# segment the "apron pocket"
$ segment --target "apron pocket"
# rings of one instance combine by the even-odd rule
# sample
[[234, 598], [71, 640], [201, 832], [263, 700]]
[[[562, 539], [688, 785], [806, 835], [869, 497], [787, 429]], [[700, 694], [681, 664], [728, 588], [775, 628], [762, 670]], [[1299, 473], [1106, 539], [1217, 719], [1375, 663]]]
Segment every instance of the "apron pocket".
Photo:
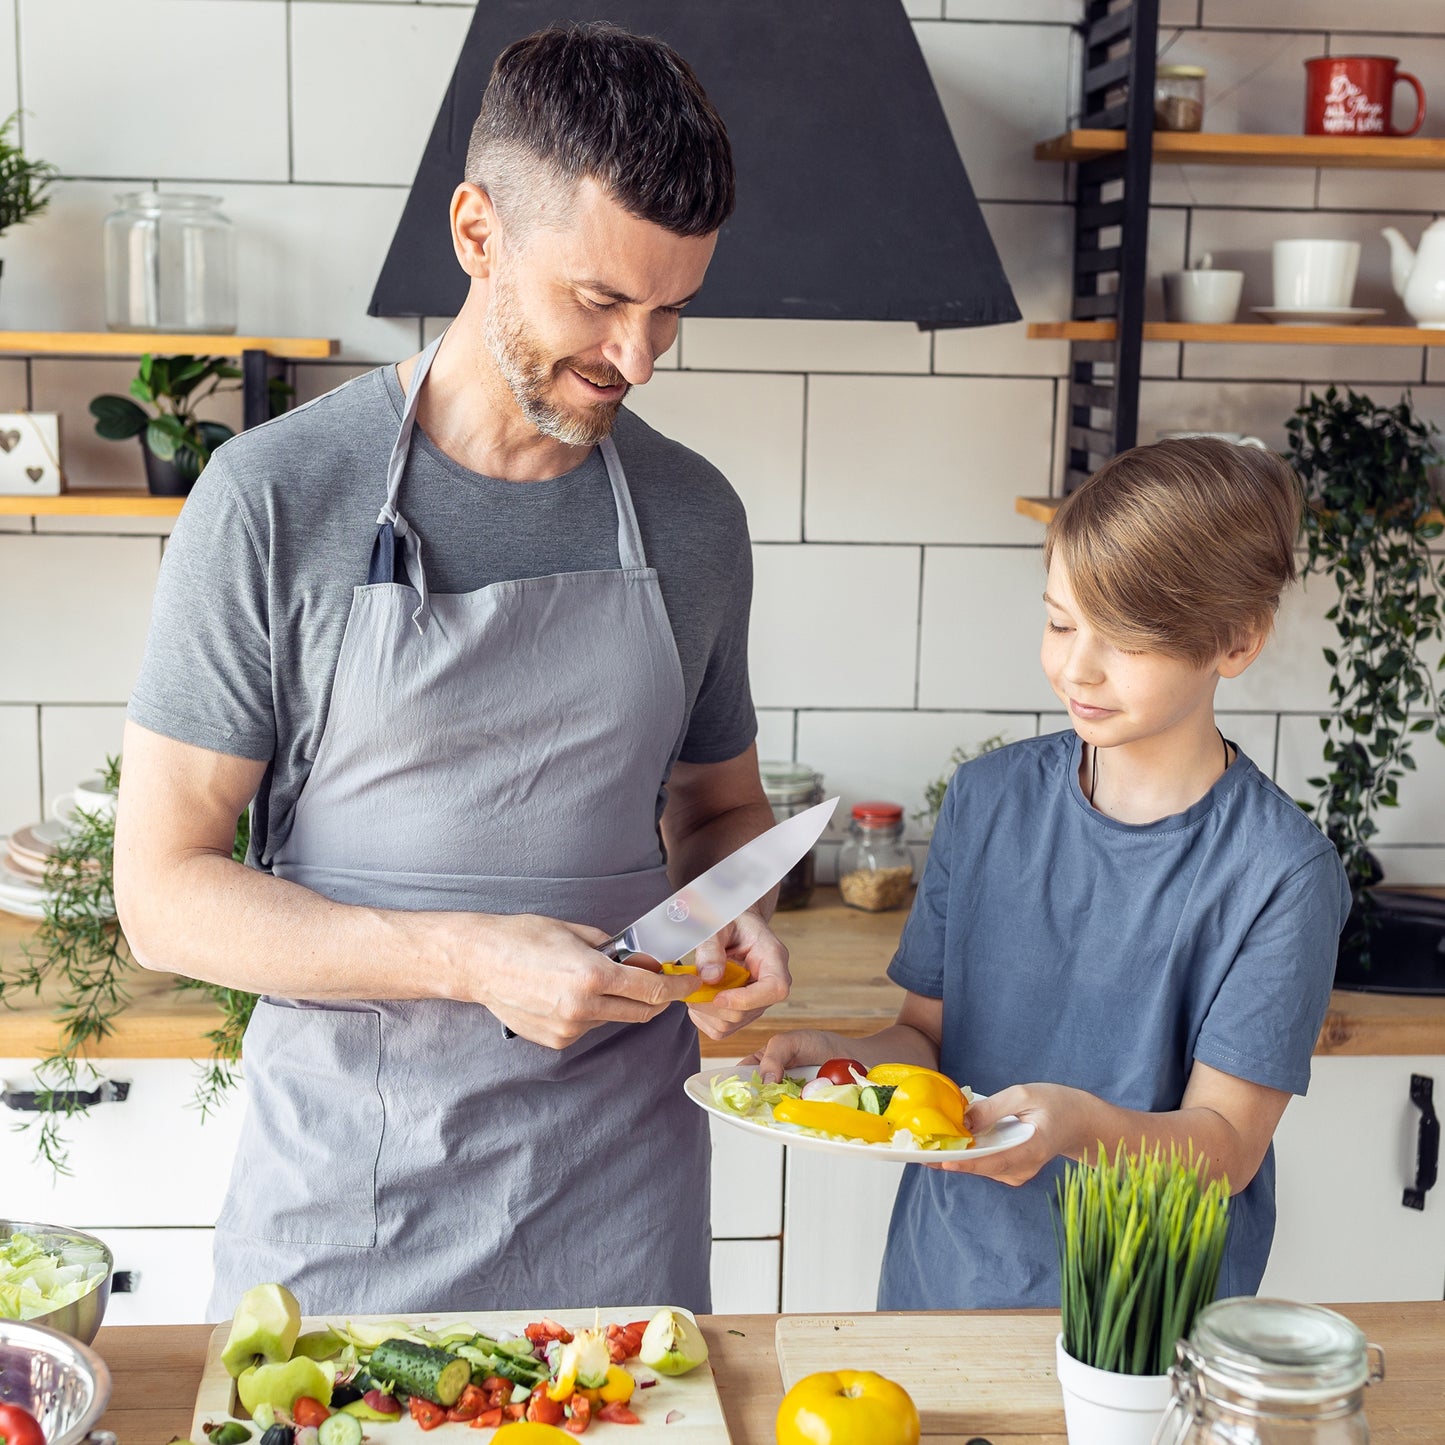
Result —
[[260, 999], [244, 1038], [243, 1057], [247, 1110], [230, 1187], [217, 1227], [262, 1240], [348, 1247], [371, 1247], [376, 1241], [376, 1177], [385, 1113], [379, 1086], [381, 1020], [377, 1011], [307, 1005], [293, 1006]]

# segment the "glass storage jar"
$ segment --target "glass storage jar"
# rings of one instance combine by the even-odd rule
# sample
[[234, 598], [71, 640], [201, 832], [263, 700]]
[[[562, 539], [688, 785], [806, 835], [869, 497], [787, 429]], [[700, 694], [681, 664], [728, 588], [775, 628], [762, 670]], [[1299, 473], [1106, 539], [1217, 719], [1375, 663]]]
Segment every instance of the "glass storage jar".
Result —
[[145, 191], [119, 195], [119, 208], [104, 221], [104, 240], [107, 324], [110, 329], [202, 333], [234, 333], [236, 326], [235, 244], [231, 222], [219, 211], [219, 196]]
[[905, 824], [901, 805], [889, 802], [864, 802], [853, 806], [848, 838], [843, 841], [838, 860], [839, 888], [843, 901], [850, 906], [869, 911], [881, 911], [898, 908], [907, 901], [912, 881], [912, 858], [903, 838]]
[[[824, 800], [823, 777], [805, 764], [785, 761], [759, 763], [760, 773], [766, 795], [776, 821], [781, 822]], [[805, 907], [810, 902], [815, 886], [816, 866], [814, 850], [810, 849], [780, 882], [777, 909], [787, 910]]]
[[1156, 67], [1154, 111], [1155, 130], [1196, 132], [1201, 129], [1204, 107], [1204, 83], [1206, 72], [1202, 67], [1186, 65], [1165, 65]]
[[1200, 1312], [1189, 1337], [1177, 1345], [1178, 1362], [1170, 1372], [1175, 1394], [1154, 1438], [1156, 1445], [1366, 1445], [1370, 1435], [1363, 1409], [1363, 1389], [1384, 1377], [1383, 1353], [1352, 1322], [1326, 1308], [1280, 1300], [1239, 1297], [1217, 1301]]

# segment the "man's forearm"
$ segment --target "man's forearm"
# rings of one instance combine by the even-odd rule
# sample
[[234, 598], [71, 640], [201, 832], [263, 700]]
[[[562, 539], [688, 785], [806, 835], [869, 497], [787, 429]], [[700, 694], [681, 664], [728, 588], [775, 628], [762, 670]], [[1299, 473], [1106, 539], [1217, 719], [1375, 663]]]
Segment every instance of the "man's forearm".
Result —
[[[771, 828], [776, 821], [769, 806], [764, 802], [743, 804], [716, 815], [693, 831], [669, 839], [668, 872], [674, 887], [681, 887], [741, 846]], [[765, 919], [772, 918], [779, 890], [775, 887], [758, 902], [758, 910]]]

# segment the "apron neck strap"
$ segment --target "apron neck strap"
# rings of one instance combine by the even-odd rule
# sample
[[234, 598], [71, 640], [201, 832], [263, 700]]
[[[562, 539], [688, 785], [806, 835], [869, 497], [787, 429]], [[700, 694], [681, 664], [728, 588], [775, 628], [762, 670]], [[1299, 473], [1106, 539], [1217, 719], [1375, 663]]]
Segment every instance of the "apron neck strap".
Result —
[[648, 567], [634, 508], [622, 465], [613, 438], [609, 435], [601, 440], [600, 449], [612, 487], [618, 520], [618, 546], [620, 565], [625, 570], [643, 569]]

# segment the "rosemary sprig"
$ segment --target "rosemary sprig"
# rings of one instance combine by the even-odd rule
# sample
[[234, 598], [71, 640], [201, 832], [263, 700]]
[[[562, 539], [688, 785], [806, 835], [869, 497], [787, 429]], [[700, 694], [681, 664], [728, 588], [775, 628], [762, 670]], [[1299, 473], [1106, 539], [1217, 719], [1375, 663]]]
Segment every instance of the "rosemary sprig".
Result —
[[[123, 979], [133, 962], [113, 909], [114, 819], [79, 813], [46, 863], [44, 917], [34, 937], [13, 963], [0, 959], [0, 1005], [15, 1009], [17, 994], [39, 996], [45, 984], [54, 982], [60, 997], [54, 1009], [61, 1028], [56, 1049], [35, 1067], [39, 1113], [15, 1127], [37, 1129], [37, 1155], [57, 1174], [70, 1174], [66, 1128], [72, 1119], [89, 1113], [81, 1094], [100, 1077], [89, 1058], [91, 1048], [114, 1033], [116, 1019], [132, 1001]], [[224, 1015], [220, 1026], [206, 1035], [214, 1047], [211, 1059], [201, 1062], [195, 1101], [204, 1118], [215, 1109], [238, 1078], [241, 1040], [256, 999], [252, 994], [195, 980], [177, 979], [177, 987], [200, 989], [214, 999]], [[119, 785], [120, 758], [108, 757], [104, 773], [107, 788], [113, 792]], [[247, 814], [239, 821], [234, 856], [243, 861], [249, 831]]]

